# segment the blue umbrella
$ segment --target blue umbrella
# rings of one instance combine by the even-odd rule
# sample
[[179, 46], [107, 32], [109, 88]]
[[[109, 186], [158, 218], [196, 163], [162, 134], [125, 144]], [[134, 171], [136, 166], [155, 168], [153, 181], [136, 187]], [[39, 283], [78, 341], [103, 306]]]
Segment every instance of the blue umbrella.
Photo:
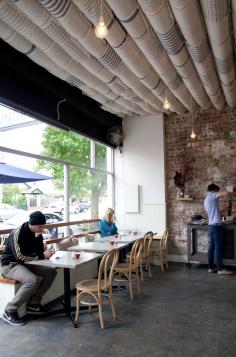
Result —
[[31, 182], [45, 180], [52, 179], [52, 177], [43, 175], [13, 166], [4, 163], [0, 163], [0, 184], [7, 184], [18, 183]]

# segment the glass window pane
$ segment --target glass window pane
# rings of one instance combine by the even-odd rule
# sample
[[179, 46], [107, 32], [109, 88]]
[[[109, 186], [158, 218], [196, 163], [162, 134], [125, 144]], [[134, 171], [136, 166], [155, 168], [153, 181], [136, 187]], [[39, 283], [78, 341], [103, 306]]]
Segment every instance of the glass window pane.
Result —
[[103, 171], [107, 170], [107, 151], [106, 146], [96, 143], [95, 144], [95, 167], [98, 169], [105, 170]]
[[109, 147], [96, 143], [95, 144], [95, 167], [102, 170], [111, 172], [113, 171], [112, 166], [112, 156], [113, 150]]
[[43, 132], [42, 141], [41, 143], [42, 147], [41, 155], [71, 162], [84, 165], [86, 166], [90, 166], [90, 140], [82, 136], [72, 132], [67, 132], [58, 128], [50, 126], [46, 126]]

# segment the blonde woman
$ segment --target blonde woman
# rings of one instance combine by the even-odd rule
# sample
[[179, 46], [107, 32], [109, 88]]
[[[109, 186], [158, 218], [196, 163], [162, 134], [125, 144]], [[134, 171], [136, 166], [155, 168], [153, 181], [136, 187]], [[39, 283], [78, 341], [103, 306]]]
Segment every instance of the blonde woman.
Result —
[[111, 208], [107, 208], [106, 212], [103, 218], [100, 222], [99, 226], [102, 238], [103, 237], [111, 235], [115, 235], [117, 232], [117, 228], [114, 222], [115, 222], [115, 211]]

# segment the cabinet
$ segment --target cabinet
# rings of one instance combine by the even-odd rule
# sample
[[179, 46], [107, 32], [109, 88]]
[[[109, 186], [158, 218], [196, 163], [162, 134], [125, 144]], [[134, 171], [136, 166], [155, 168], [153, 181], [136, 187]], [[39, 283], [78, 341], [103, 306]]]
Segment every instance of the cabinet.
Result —
[[[187, 247], [188, 263], [200, 263], [207, 264], [208, 262], [207, 256], [208, 242], [208, 228], [207, 224], [199, 225], [201, 224], [193, 224], [189, 223], [187, 226]], [[227, 223], [223, 224], [224, 231], [223, 254], [223, 264], [226, 265], [236, 266], [236, 223], [234, 222], [232, 223]]]

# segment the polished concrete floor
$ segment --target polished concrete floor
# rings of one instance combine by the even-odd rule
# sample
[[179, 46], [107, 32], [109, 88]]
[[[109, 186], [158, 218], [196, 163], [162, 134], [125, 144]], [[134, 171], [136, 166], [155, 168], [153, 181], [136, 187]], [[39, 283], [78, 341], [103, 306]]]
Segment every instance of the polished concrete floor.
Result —
[[219, 277], [215, 274], [209, 274], [206, 267], [194, 266], [190, 269], [183, 264], [172, 264], [165, 273], [161, 273], [159, 268], [155, 267], [154, 277], [150, 279], [146, 276], [142, 288], [142, 293], [131, 302], [128, 298], [127, 291], [115, 292], [115, 300], [118, 316], [118, 320], [113, 320], [108, 306], [105, 307], [105, 329], [101, 330], [99, 326], [98, 313], [94, 312], [91, 316], [83, 311], [80, 327], [75, 330], [67, 316], [56, 316], [35, 320], [31, 320], [23, 327], [13, 327], [0, 320], [0, 356], [13, 357], [69, 356], [100, 357], [108, 356], [117, 357], [127, 356], [180, 357], [236, 357], [236, 273], [232, 276]]

